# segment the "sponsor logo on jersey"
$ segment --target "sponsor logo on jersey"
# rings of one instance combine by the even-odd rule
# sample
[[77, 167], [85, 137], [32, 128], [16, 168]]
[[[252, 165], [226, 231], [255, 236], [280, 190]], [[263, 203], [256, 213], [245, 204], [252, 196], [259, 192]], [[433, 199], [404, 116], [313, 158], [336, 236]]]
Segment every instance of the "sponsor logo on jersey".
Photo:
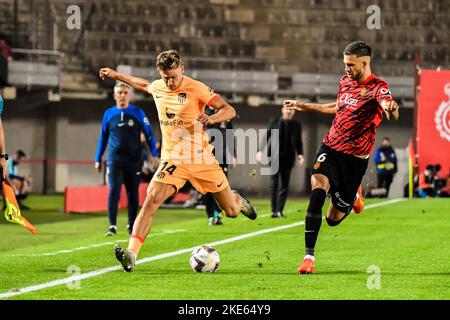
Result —
[[321, 163], [320, 162], [316, 162], [314, 165], [314, 169], [316, 170], [320, 168]]
[[381, 94], [386, 95], [386, 94], [390, 96], [391, 96], [391, 92], [390, 90], [385, 88], [381, 88], [380, 91]]
[[359, 101], [357, 99], [351, 98], [351, 94], [349, 93], [345, 93], [341, 95], [339, 99], [340, 103], [344, 103], [345, 104], [356, 107]]
[[160, 125], [167, 126], [183, 126], [191, 123], [186, 121], [176, 119], [174, 120], [160, 120]]
[[168, 112], [167, 107], [165, 113], [166, 113], [166, 117], [169, 119], [173, 119], [175, 116], [175, 114], [173, 113]]

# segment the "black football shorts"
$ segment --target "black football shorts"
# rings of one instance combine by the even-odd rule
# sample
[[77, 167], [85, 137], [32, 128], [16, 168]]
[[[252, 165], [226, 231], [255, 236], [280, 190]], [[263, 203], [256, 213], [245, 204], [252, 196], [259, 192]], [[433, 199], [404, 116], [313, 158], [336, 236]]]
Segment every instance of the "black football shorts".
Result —
[[323, 144], [319, 148], [313, 164], [312, 174], [322, 174], [329, 178], [330, 186], [329, 194], [331, 195], [332, 202], [336, 209], [344, 213], [349, 213], [351, 210], [355, 201], [358, 188], [366, 171], [368, 165], [369, 159], [362, 159], [355, 156], [336, 151]]

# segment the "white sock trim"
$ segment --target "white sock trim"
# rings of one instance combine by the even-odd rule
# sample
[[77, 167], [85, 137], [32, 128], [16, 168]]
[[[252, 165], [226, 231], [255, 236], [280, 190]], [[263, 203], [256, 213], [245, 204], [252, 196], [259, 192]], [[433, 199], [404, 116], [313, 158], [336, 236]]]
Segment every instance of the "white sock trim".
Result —
[[312, 255], [307, 254], [306, 256], [305, 254], [304, 260], [307, 259], [312, 259], [310, 260], [315, 261], [315, 257]]

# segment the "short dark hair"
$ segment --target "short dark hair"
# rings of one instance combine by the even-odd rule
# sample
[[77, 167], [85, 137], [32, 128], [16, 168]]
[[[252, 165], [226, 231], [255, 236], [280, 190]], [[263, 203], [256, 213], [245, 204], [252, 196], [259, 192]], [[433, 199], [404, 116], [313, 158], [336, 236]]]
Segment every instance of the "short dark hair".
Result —
[[390, 142], [390, 141], [389, 137], [385, 137], [381, 140], [383, 141], [386, 140]]
[[156, 63], [156, 67], [160, 70], [164, 71], [176, 69], [184, 64], [180, 54], [175, 50], [169, 50], [161, 52], [158, 56]]
[[18, 157], [25, 158], [26, 156], [25, 152], [22, 150], [20, 149], [16, 151], [16, 154]]
[[426, 170], [433, 171], [434, 169], [434, 165], [430, 164], [429, 163], [426, 167]]
[[343, 53], [345, 55], [355, 55], [358, 57], [367, 56], [371, 57], [371, 52], [372, 52], [371, 48], [366, 42], [362, 41], [356, 41], [347, 45]]

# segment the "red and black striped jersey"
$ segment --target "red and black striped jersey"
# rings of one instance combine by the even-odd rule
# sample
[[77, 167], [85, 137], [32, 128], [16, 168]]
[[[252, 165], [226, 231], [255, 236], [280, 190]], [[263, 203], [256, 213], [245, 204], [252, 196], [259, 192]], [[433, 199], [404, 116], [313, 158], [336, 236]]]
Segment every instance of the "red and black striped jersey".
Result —
[[383, 117], [383, 110], [380, 104], [384, 100], [392, 100], [391, 93], [386, 82], [372, 74], [364, 82], [360, 83], [352, 79], [348, 75], [343, 76], [340, 82], [337, 99], [338, 109], [329, 132], [324, 136], [323, 140], [324, 144], [333, 149], [340, 152], [352, 155], [365, 156], [371, 153], [374, 147], [376, 131]]

